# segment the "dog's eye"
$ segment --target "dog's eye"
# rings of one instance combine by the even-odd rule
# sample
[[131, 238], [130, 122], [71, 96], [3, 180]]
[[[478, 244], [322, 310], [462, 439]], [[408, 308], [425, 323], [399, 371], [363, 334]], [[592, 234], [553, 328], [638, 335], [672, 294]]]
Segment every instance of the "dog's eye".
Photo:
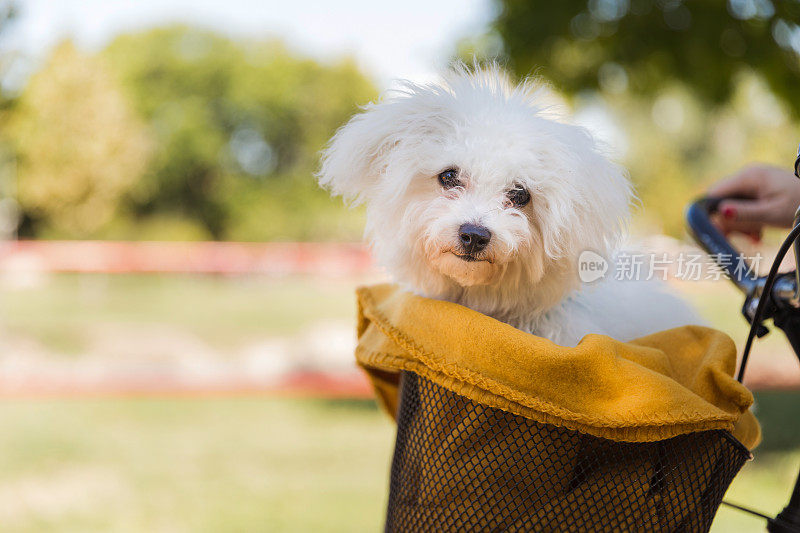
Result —
[[454, 168], [448, 168], [440, 173], [438, 176], [438, 180], [440, 184], [443, 188], [448, 189], [456, 187], [462, 185], [458, 177], [458, 170]]
[[516, 207], [521, 207], [527, 205], [531, 199], [529, 191], [520, 185], [517, 185], [512, 189], [507, 192], [507, 197], [512, 204]]

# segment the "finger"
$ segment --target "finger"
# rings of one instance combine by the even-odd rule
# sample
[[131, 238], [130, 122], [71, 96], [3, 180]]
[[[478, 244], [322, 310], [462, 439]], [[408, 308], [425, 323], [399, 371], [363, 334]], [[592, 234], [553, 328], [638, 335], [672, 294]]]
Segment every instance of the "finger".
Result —
[[725, 236], [729, 236], [731, 234], [743, 234], [749, 236], [753, 236], [760, 235], [763, 230], [764, 226], [763, 224], [751, 223], [722, 223], [719, 227]]
[[773, 202], [754, 200], [731, 200], [723, 200], [719, 206], [719, 211], [724, 221], [735, 223], [740, 226], [745, 223], [755, 223], [759, 224], [770, 223], [775, 216], [776, 208]]
[[762, 240], [762, 232], [757, 230], [755, 231], [748, 231], [746, 234], [751, 240], [753, 244], [760, 244]]
[[733, 197], [737, 196], [754, 198], [758, 197], [763, 185], [762, 169], [759, 167], [749, 167], [742, 170], [736, 174], [717, 183], [708, 189], [708, 195], [714, 197]]
[[723, 218], [720, 214], [714, 217], [713, 221], [716, 227], [727, 237], [730, 233], [753, 234], [760, 234], [764, 227], [764, 224], [759, 221], [740, 221]]

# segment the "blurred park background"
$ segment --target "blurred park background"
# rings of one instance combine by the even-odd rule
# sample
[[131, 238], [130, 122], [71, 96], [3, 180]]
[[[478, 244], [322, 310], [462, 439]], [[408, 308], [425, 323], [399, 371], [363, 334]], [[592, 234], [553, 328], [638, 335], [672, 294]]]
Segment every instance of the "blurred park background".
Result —
[[[550, 82], [579, 122], [593, 130], [629, 169], [640, 196], [633, 233], [652, 248], [673, 252], [691, 247], [682, 225], [683, 206], [710, 183], [755, 160], [790, 168], [800, 136], [800, 5], [797, 0], [579, 0], [561, 1], [485, 0], [387, 3], [352, 0], [333, 2], [22, 0], [1, 0], [0, 5], [0, 496], [0, 530], [5, 531], [372, 531], [381, 529], [394, 427], [374, 406], [366, 383], [353, 364], [355, 285], [385, 279], [360, 242], [364, 213], [346, 209], [314, 184], [319, 151], [339, 125], [400, 78], [429, 82], [455, 58], [501, 61], [517, 78], [533, 73]], [[728, 498], [773, 513], [783, 507], [800, 459], [800, 372], [783, 340], [775, 333], [757, 346], [750, 377], [765, 430], [765, 442], [732, 487]], [[672, 282], [710, 321], [742, 344], [746, 336], [739, 294], [724, 282]], [[761, 531], [760, 522], [723, 508], [715, 531]], [[739, 240], [740, 247], [769, 256], [779, 233], [759, 244]]]

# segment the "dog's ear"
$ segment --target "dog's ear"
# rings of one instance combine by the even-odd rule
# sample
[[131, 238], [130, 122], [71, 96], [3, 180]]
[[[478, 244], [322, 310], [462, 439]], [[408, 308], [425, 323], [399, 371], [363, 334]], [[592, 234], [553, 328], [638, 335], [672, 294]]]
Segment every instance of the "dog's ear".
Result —
[[597, 146], [585, 160], [586, 166], [584, 170], [586, 178], [585, 183], [586, 188], [582, 200], [582, 205], [578, 207], [579, 217], [583, 217], [582, 226], [585, 230], [587, 241], [583, 244], [587, 248], [594, 246], [594, 250], [609, 253], [620, 245], [627, 232], [631, 205], [635, 198], [627, 172], [624, 168], [610, 159], [608, 155], [597, 150]]
[[369, 104], [362, 112], [356, 115], [337, 131], [323, 152], [321, 168], [317, 175], [320, 185], [328, 189], [335, 195], [341, 195], [350, 205], [357, 205], [366, 201], [377, 185], [386, 166], [386, 162], [392, 147], [397, 144], [397, 132], [395, 123], [387, 109], [391, 104]]
[[557, 137], [561, 139], [560, 148], [550, 160], [559, 179], [553, 179], [543, 184], [545, 203], [540, 210], [543, 244], [547, 254], [553, 257], [572, 257], [587, 249], [606, 255], [619, 246], [627, 232], [631, 203], [634, 198], [632, 188], [625, 169], [612, 161], [588, 132], [582, 128], [566, 124], [556, 126]]

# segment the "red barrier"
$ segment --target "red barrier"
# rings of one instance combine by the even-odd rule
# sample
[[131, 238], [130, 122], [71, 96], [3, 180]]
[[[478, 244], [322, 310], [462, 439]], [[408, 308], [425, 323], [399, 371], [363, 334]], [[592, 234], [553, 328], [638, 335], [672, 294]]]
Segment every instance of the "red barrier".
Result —
[[0, 271], [22, 268], [53, 272], [102, 273], [197, 273], [220, 274], [260, 274], [278, 276], [292, 274], [305, 274], [339, 276], [364, 274], [374, 270], [373, 263], [365, 245], [350, 243], [255, 243], [233, 242], [139, 242], [117, 241], [12, 241], [0, 244]]
[[126, 379], [102, 379], [90, 382], [75, 381], [68, 378], [48, 378], [28, 380], [22, 383], [5, 383], [0, 380], [0, 399], [72, 398], [77, 397], [209, 397], [244, 396], [287, 397], [322, 399], [371, 399], [374, 394], [366, 376], [362, 372], [340, 375], [309, 371], [291, 375], [273, 384], [259, 383], [244, 379], [227, 380], [223, 379], [205, 383], [188, 383], [184, 381], [166, 378]]

